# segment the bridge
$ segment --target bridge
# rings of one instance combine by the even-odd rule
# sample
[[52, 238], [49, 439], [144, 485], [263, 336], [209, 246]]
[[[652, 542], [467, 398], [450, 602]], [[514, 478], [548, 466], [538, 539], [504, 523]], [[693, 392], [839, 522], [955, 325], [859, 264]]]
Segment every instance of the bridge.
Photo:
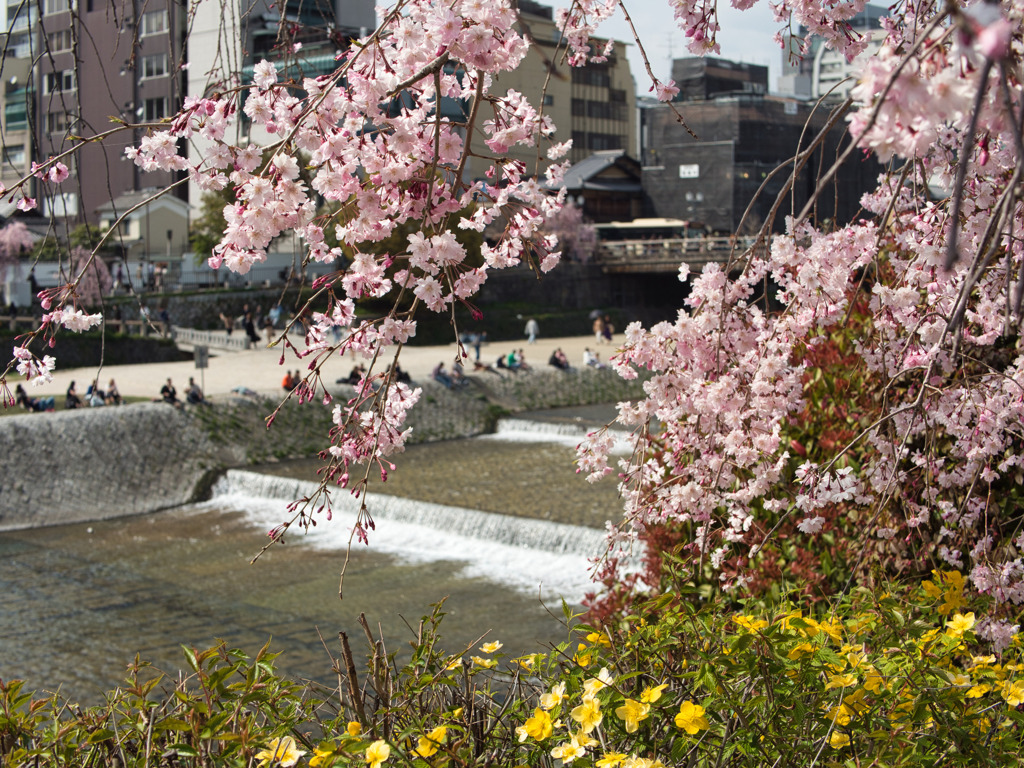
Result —
[[606, 274], [647, 273], [675, 273], [683, 262], [687, 263], [693, 271], [700, 271], [706, 263], [726, 264], [731, 255], [735, 257], [743, 254], [754, 242], [755, 238], [712, 237], [708, 236], [667, 239], [622, 240], [600, 242], [595, 255], [595, 260]]

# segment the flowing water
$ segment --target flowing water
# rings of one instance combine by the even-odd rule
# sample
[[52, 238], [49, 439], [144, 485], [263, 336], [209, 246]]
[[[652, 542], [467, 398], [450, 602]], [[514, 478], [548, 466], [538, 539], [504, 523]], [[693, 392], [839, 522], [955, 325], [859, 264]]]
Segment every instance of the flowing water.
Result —
[[588, 588], [588, 557], [601, 550], [600, 526], [620, 509], [612, 484], [589, 486], [572, 472], [572, 448], [581, 433], [571, 412], [556, 426], [518, 422], [504, 425], [505, 435], [410, 448], [385, 487], [394, 497], [370, 496], [376, 527], [369, 547], [356, 545], [346, 570], [343, 601], [336, 594], [355, 511], [347, 496], [340, 496], [332, 522], [322, 521], [307, 534], [289, 532], [284, 546], [273, 547], [252, 566], [249, 561], [265, 542], [267, 530], [285, 519], [287, 502], [308, 492], [315, 465], [305, 462], [263, 468], [261, 473], [231, 471], [218, 483], [213, 500], [154, 515], [0, 534], [0, 679], [25, 678], [33, 689], [54, 690], [89, 701], [118, 683], [135, 654], [171, 673], [182, 666], [181, 644], [208, 647], [217, 637], [252, 654], [270, 638], [272, 649], [284, 651], [277, 665], [288, 674], [315, 679], [329, 679], [330, 655], [338, 656], [337, 632], [344, 631], [357, 642], [363, 636], [356, 620], [360, 612], [383, 631], [391, 650], [405, 648], [427, 606], [445, 597], [444, 645], [451, 653], [473, 648], [482, 636], [501, 640], [510, 654], [534, 650], [565, 638], [559, 601], [578, 604]]

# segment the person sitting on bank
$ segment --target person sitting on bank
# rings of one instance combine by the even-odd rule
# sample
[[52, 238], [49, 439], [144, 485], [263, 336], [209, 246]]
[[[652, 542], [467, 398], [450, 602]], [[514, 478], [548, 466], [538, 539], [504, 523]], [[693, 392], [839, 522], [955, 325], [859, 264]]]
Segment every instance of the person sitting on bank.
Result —
[[54, 397], [38, 398], [29, 397], [22, 385], [19, 382], [16, 386], [15, 395], [17, 404], [27, 410], [36, 412], [51, 411], [55, 409], [55, 401]]
[[286, 392], [290, 392], [296, 388], [299, 382], [298, 375], [298, 371], [294, 376], [290, 370], [285, 372], [286, 373], [282, 381], [282, 387]]
[[444, 386], [448, 389], [452, 389], [453, 383], [451, 378], [445, 370], [444, 362], [442, 360], [433, 370], [431, 376], [434, 381], [436, 381]]
[[355, 364], [347, 377], [340, 378], [336, 380], [336, 383], [356, 385], [362, 380], [366, 372], [365, 366], [361, 364]]
[[108, 405], [121, 405], [123, 401], [116, 384], [115, 380], [112, 377], [109, 381], [107, 389], [105, 393], [106, 401]]
[[166, 382], [160, 390], [160, 394], [163, 401], [176, 407], [181, 407], [181, 402], [177, 397], [176, 389], [173, 385], [172, 381], [169, 377]]
[[70, 409], [82, 407], [83, 403], [81, 398], [77, 394], [75, 381], [71, 381], [66, 392], [65, 408]]
[[186, 394], [186, 402], [192, 405], [202, 404], [206, 402], [202, 391], [198, 384], [195, 382], [193, 377], [189, 377], [189, 385]]
[[96, 407], [106, 405], [106, 399], [105, 394], [98, 386], [98, 380], [94, 379], [87, 388], [86, 397], [86, 401], [90, 407]]

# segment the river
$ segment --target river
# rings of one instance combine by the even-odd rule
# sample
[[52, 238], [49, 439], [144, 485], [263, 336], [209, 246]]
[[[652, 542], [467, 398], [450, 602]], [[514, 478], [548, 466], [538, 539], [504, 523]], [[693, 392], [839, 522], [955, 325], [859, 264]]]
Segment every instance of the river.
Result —
[[249, 562], [266, 541], [266, 531], [283, 520], [297, 481], [312, 479], [315, 466], [308, 462], [266, 467], [258, 474], [234, 471], [221, 480], [211, 501], [155, 514], [95, 523], [0, 533], [0, 679], [21, 678], [36, 690], [56, 690], [87, 703], [119, 683], [135, 654], [173, 675], [182, 664], [181, 644], [207, 647], [218, 639], [253, 654], [270, 638], [272, 649], [282, 651], [278, 668], [299, 678], [330, 679], [330, 654], [337, 657], [339, 630], [357, 642], [363, 637], [356, 620], [360, 613], [384, 634], [390, 650], [407, 648], [413, 630], [430, 605], [446, 597], [442, 634], [446, 651], [470, 651], [483, 638], [502, 641], [510, 654], [536, 650], [567, 637], [561, 621], [561, 599], [577, 606], [590, 586], [588, 557], [600, 549], [600, 526], [621, 510], [612, 482], [591, 486], [573, 472], [571, 447], [580, 435], [569, 424], [583, 417], [573, 411], [550, 414], [546, 423], [519, 419], [496, 436], [413, 447], [398, 459], [398, 468], [384, 488], [394, 497], [370, 496], [377, 524], [368, 546], [356, 545], [345, 574], [343, 601], [336, 594], [353, 516], [343, 495], [333, 521], [322, 521], [308, 534], [292, 533], [253, 564]]

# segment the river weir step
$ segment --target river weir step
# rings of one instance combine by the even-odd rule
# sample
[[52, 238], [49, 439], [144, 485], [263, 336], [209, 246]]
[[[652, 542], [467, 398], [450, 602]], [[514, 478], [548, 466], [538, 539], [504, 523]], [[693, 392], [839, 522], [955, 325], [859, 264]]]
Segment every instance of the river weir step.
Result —
[[[372, 514], [375, 519], [414, 524], [473, 539], [556, 554], [597, 557], [606, 545], [604, 532], [595, 528], [487, 512], [379, 494], [373, 496]], [[235, 494], [288, 501], [313, 496], [318, 486], [313, 482], [237, 469], [227, 471], [214, 487], [214, 499]], [[361, 502], [344, 490], [332, 493], [332, 503], [336, 511], [355, 515]]]

